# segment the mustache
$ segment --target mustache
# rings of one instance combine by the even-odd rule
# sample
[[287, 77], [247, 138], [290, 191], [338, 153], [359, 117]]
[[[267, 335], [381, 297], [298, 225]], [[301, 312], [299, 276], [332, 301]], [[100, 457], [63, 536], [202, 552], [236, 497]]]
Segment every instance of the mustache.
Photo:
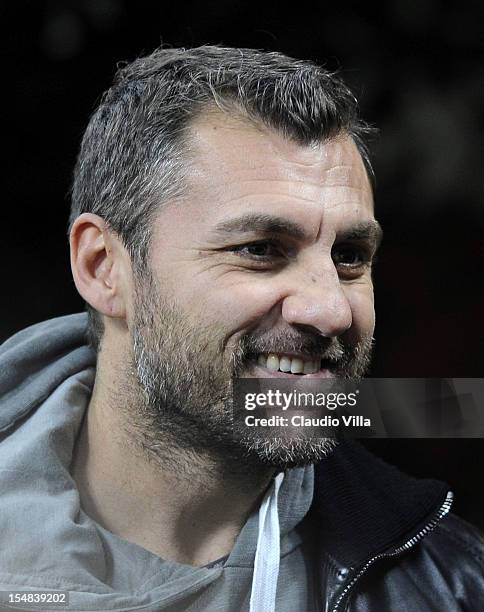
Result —
[[339, 337], [329, 338], [319, 335], [301, 331], [287, 330], [258, 336], [254, 335], [243, 336], [232, 355], [232, 376], [239, 376], [256, 355], [262, 353], [299, 353], [310, 359], [320, 359], [329, 363], [325, 366], [330, 368], [336, 376], [343, 378], [360, 378], [368, 371], [370, 364], [374, 338], [369, 335], [362, 338], [355, 344], [348, 343]]
[[245, 336], [241, 338], [238, 350], [238, 361], [246, 361], [251, 359], [254, 355], [262, 353], [299, 353], [310, 359], [322, 359], [335, 362], [338, 362], [344, 358], [348, 350], [339, 338], [328, 338], [305, 332], [296, 332], [292, 331], [280, 331], [269, 335], [259, 336]]

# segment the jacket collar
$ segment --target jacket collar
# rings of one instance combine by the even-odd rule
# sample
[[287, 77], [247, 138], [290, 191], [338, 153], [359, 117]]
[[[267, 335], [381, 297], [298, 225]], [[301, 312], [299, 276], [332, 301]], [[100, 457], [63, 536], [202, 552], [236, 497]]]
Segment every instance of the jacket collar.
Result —
[[339, 563], [347, 567], [357, 567], [373, 556], [402, 544], [420, 530], [444, 502], [448, 489], [444, 483], [434, 480], [416, 479], [405, 474], [376, 457], [355, 441], [342, 441], [331, 454], [315, 466], [315, 484], [314, 497], [309, 516], [317, 522], [324, 549]]

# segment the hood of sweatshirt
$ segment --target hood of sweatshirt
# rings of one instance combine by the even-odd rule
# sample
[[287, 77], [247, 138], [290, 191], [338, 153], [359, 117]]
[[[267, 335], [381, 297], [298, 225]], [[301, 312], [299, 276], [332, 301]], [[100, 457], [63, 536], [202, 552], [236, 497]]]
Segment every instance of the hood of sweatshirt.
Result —
[[[86, 345], [85, 336], [87, 318], [83, 313], [49, 320], [21, 331], [0, 346], [0, 527], [1, 556], [0, 563], [0, 588], [6, 590], [31, 589], [70, 590], [70, 609], [85, 610], [168, 609], [222, 578], [219, 596], [223, 598], [223, 589], [230, 593], [232, 601], [237, 601], [237, 588], [240, 592], [239, 601], [248, 604], [246, 586], [252, 582], [272, 585], [268, 592], [274, 601], [280, 557], [287, 559], [302, 541], [296, 528], [308, 512], [313, 498], [314, 471], [312, 467], [289, 470], [269, 490], [259, 512], [249, 518], [239, 535], [232, 551], [225, 561], [205, 567], [193, 567], [163, 560], [143, 548], [124, 540], [104, 529], [83, 512], [75, 483], [69, 474], [72, 452], [90, 398], [95, 376], [95, 352]], [[257, 590], [252, 583], [251, 610], [262, 609], [257, 602], [267, 596], [268, 589]], [[217, 588], [212, 587], [212, 600], [207, 600], [207, 606], [217, 599]]]

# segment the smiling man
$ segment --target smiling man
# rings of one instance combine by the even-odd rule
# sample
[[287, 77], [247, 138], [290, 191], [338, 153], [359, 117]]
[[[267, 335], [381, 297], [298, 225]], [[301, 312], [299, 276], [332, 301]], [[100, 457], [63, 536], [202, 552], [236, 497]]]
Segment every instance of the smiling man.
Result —
[[42, 323], [17, 334], [0, 348], [1, 431], [0, 586], [4, 591], [70, 591], [70, 610], [250, 610], [260, 612], [306, 610], [468, 610], [482, 593], [482, 545], [473, 529], [449, 514], [452, 495], [441, 482], [413, 480], [372, 457], [356, 444], [310, 439], [258, 444], [232, 423], [232, 377], [362, 377], [369, 366], [374, 326], [372, 263], [382, 232], [375, 218], [370, 165], [362, 138], [369, 129], [357, 117], [355, 100], [342, 82], [315, 64], [251, 50], [204, 47], [190, 50], [161, 49], [122, 68], [94, 114], [85, 133], [74, 176], [70, 230], [71, 260], [75, 285], [88, 306], [88, 315], [73, 315]]

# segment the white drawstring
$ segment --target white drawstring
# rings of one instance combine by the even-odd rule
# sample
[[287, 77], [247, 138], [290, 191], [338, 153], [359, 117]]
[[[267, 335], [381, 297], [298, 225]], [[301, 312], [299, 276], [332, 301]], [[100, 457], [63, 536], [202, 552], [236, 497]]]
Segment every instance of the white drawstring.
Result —
[[275, 477], [273, 485], [266, 494], [259, 509], [259, 516], [258, 535], [250, 602], [250, 612], [275, 612], [275, 604], [280, 558], [280, 529], [278, 511], [278, 494], [285, 474], [281, 472]]

